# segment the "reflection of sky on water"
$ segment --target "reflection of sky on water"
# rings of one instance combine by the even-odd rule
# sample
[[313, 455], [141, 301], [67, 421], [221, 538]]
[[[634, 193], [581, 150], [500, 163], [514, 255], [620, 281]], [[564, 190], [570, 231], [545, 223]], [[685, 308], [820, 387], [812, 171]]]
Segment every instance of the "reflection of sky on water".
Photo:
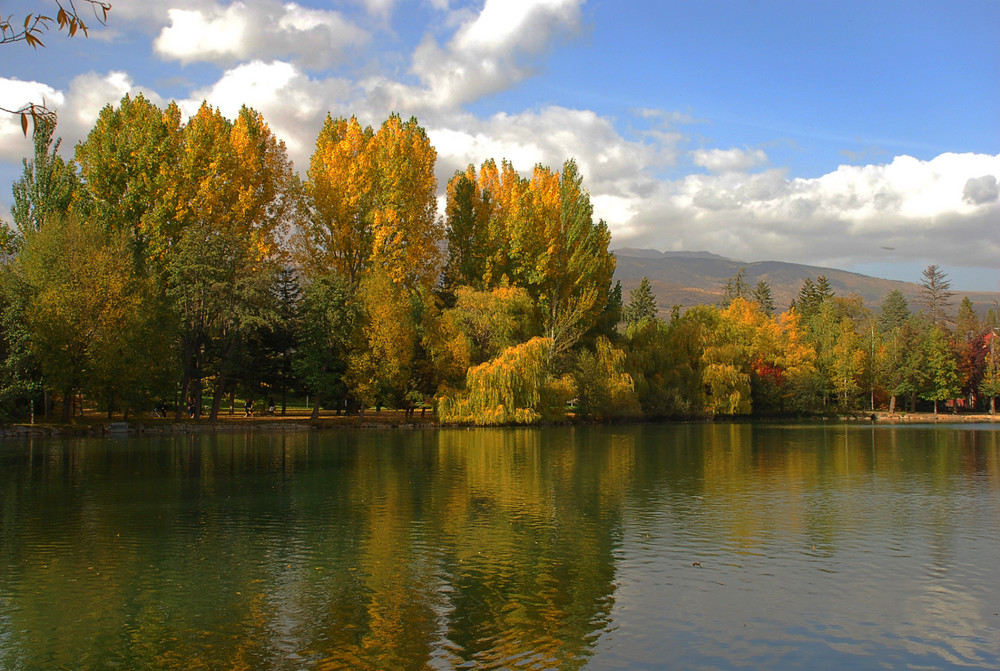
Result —
[[755, 430], [741, 437], [745, 448], [720, 447], [722, 454], [704, 454], [704, 477], [697, 482], [664, 480], [654, 491], [626, 504], [624, 543], [616, 552], [618, 585], [615, 593], [614, 626], [598, 643], [589, 668], [844, 668], [850, 666], [894, 668], [995, 668], [1000, 658], [1000, 523], [1000, 474], [997, 470], [997, 432], [974, 434], [934, 427], [933, 436], [910, 446], [913, 429], [865, 430], [853, 427], [811, 435], [810, 444], [782, 444], [804, 428], [787, 431]]

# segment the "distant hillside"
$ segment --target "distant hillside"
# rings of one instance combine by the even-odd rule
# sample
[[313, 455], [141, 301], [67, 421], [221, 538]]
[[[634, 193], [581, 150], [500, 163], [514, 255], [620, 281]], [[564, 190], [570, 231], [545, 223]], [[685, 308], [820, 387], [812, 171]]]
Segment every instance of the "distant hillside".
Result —
[[[616, 279], [622, 282], [624, 301], [628, 301], [629, 291], [637, 287], [643, 276], [649, 278], [661, 315], [667, 315], [675, 304], [684, 307], [705, 304], [717, 304], [728, 281], [743, 267], [745, 281], [752, 287], [762, 278], [770, 285], [776, 308], [780, 311], [787, 309], [798, 294], [805, 279], [825, 275], [837, 296], [860, 295], [867, 306], [877, 310], [886, 295], [895, 288], [906, 296], [912, 310], [918, 310], [919, 284], [878, 278], [836, 269], [773, 261], [751, 263], [729, 259], [706, 252], [662, 252], [647, 249], [622, 248], [614, 250], [617, 258]], [[999, 293], [971, 292], [967, 294], [982, 316], [1000, 297]], [[953, 302], [955, 311], [965, 293], [956, 293]]]

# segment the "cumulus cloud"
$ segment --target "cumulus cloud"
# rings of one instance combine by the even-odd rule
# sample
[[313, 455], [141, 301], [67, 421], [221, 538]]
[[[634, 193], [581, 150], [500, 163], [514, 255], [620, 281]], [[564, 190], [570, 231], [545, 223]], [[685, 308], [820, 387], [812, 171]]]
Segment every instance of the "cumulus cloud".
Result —
[[946, 153], [927, 161], [901, 155], [885, 165], [844, 166], [815, 179], [789, 178], [783, 170], [774, 169], [755, 174], [729, 172], [717, 175], [691, 175], [676, 181], [659, 182], [656, 194], [633, 205], [634, 217], [618, 224], [616, 244], [644, 245], [662, 249], [707, 250], [747, 260], [780, 259], [838, 266], [868, 260], [885, 260], [884, 247], [892, 247], [898, 259], [929, 259], [958, 266], [991, 265], [1000, 251], [1000, 234], [995, 225], [1000, 209], [997, 197], [988, 199], [993, 182], [978, 176], [1000, 171], [1000, 156]]
[[411, 71], [421, 82], [420, 86], [383, 86], [385, 94], [401, 106], [434, 109], [452, 108], [507, 88], [535, 73], [534, 58], [548, 49], [559, 38], [578, 34], [582, 25], [580, 7], [582, 0], [487, 0], [481, 12], [475, 15], [459, 9], [447, 22], [458, 20], [459, 26], [448, 43], [443, 47], [430, 35], [426, 36], [414, 53]]
[[974, 205], [981, 205], [991, 203], [997, 201], [1000, 196], [1000, 189], [995, 175], [986, 175], [976, 178], [970, 178], [966, 183], [963, 190], [963, 199], [967, 202]]
[[307, 67], [327, 67], [339, 63], [349, 49], [364, 46], [371, 36], [336, 11], [311, 9], [292, 3], [282, 4], [273, 0], [254, 0], [246, 2], [236, 2], [229, 5], [205, 4], [190, 9], [174, 8], [167, 10], [168, 25], [163, 28], [154, 42], [154, 49], [162, 58], [178, 60], [183, 63], [202, 61], [233, 63], [252, 58], [289, 57]]

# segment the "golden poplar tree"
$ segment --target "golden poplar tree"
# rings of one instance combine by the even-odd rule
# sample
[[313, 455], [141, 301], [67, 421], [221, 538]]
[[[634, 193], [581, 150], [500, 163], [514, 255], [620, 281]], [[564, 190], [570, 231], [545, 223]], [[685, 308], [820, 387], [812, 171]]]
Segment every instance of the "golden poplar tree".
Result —
[[375, 175], [369, 151], [374, 133], [370, 127], [363, 128], [354, 116], [349, 120], [341, 118], [334, 119], [328, 115], [316, 141], [316, 148], [311, 158], [305, 190], [311, 205], [310, 211], [300, 223], [295, 239], [298, 262], [308, 276], [320, 276], [331, 270], [335, 270], [356, 285], [371, 256], [373, 239], [373, 202], [375, 190]]

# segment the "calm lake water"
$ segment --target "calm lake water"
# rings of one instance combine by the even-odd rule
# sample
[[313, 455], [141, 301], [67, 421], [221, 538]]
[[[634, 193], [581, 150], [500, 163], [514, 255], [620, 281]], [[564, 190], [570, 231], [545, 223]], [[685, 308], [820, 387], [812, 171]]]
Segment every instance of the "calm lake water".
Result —
[[0, 669], [326, 669], [997, 668], [1000, 662], [1000, 435], [993, 426], [898, 426], [687, 424], [531, 429], [263, 433], [0, 443]]

